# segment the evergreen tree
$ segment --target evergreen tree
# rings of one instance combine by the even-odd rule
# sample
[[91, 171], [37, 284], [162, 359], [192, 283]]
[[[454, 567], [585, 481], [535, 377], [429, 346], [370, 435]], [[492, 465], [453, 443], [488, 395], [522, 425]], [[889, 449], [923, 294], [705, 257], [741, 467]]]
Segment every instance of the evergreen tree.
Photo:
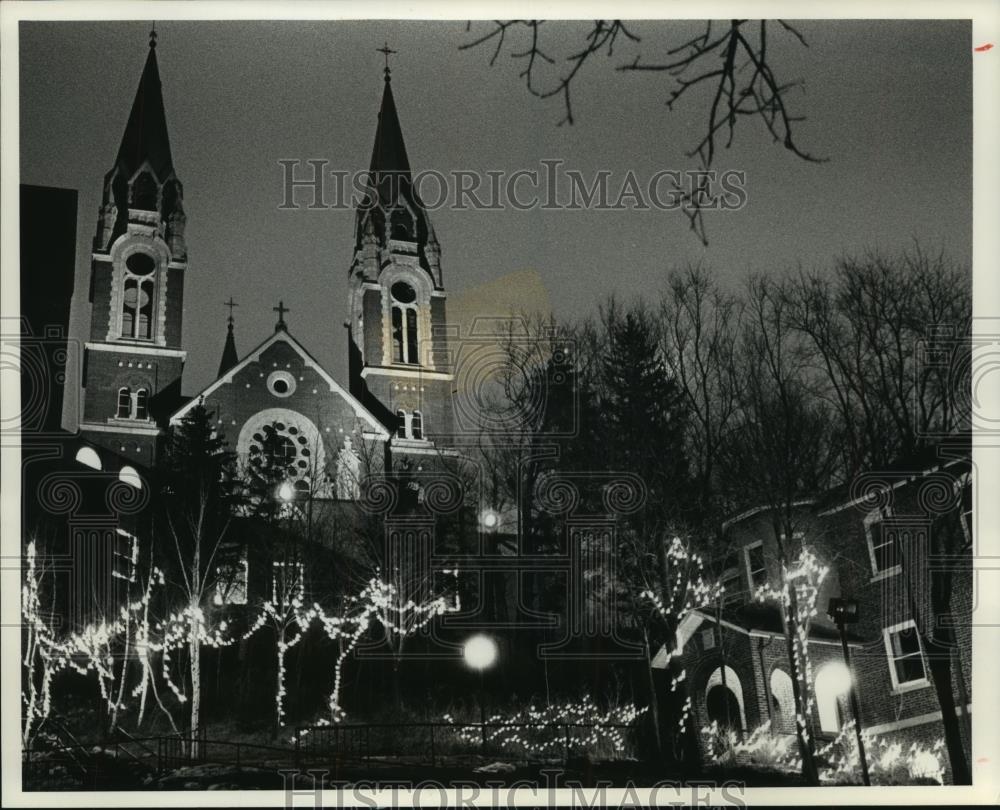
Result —
[[648, 491], [643, 522], [647, 528], [675, 522], [688, 512], [689, 478], [685, 449], [686, 407], [682, 391], [667, 369], [660, 352], [655, 324], [644, 310], [635, 307], [622, 314], [612, 302], [606, 313], [607, 347], [602, 359], [602, 427], [604, 468], [632, 473], [641, 477]]

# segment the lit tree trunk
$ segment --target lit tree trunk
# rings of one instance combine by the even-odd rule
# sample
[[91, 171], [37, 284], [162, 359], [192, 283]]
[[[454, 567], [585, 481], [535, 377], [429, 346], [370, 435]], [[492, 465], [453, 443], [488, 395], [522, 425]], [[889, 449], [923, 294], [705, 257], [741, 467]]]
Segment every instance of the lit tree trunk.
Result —
[[798, 604], [794, 586], [786, 584], [789, 595], [789, 603], [785, 629], [794, 703], [796, 710], [796, 733], [802, 764], [803, 775], [809, 785], [819, 786], [818, 772], [814, 756], [813, 738], [808, 729], [809, 718], [802, 686], [804, 679], [795, 652], [798, 641], [798, 622], [797, 618]]

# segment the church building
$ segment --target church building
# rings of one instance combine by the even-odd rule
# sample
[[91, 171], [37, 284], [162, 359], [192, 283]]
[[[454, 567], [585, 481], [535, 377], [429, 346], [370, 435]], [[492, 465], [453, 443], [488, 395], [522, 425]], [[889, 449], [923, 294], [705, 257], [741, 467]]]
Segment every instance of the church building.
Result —
[[217, 378], [189, 400], [180, 395], [186, 351], [182, 346], [183, 294], [188, 262], [184, 236], [183, 188], [172, 162], [154, 35], [116, 160], [107, 174], [93, 250], [89, 300], [93, 308], [83, 370], [84, 402], [80, 430], [86, 439], [147, 467], [152, 465], [169, 425], [177, 425], [197, 403], [205, 406], [249, 477], [263, 463], [287, 468], [289, 483], [319, 498], [354, 499], [366, 472], [418, 466], [445, 452], [452, 430], [452, 377], [447, 339], [446, 298], [441, 267], [441, 250], [427, 212], [415, 189], [387, 66], [365, 201], [357, 210], [347, 283], [349, 379], [344, 385], [333, 378], [288, 329], [284, 302], [278, 302], [276, 328], [243, 357], [237, 352], [232, 311]]

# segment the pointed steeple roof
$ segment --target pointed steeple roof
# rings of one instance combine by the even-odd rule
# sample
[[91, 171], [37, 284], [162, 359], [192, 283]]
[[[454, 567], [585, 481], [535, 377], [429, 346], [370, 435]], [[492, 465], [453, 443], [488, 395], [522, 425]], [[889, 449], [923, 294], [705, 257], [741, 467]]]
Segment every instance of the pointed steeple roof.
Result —
[[227, 335], [217, 375], [217, 378], [223, 376], [232, 368], [238, 364], [239, 360], [235, 344], [234, 333], [234, 326], [231, 318], [228, 326]]
[[149, 161], [160, 182], [164, 181], [172, 172], [173, 168], [156, 54], [156, 38], [155, 32], [150, 35], [150, 44], [147, 58], [116, 159], [116, 165], [125, 169], [126, 175], [129, 179], [145, 160]]
[[391, 86], [391, 77], [386, 73], [382, 102], [378, 118], [378, 123], [372, 155], [370, 169], [373, 174], [394, 173], [403, 173], [409, 178], [411, 171]]

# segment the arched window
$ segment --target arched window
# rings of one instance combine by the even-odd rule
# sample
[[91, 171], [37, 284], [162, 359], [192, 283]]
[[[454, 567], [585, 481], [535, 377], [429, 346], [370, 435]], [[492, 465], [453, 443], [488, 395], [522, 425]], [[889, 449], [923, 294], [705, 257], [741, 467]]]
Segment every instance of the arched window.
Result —
[[123, 419], [127, 419], [131, 417], [132, 402], [131, 397], [131, 390], [127, 387], [123, 387], [119, 389], [118, 394], [116, 414], [116, 418]]
[[390, 238], [398, 240], [413, 241], [413, 220], [408, 210], [404, 208], [399, 208], [393, 211], [390, 220]]
[[772, 731], [784, 733], [794, 733], [795, 709], [793, 685], [790, 675], [780, 668], [775, 668], [772, 672], [770, 678], [770, 687], [772, 703]]
[[407, 424], [406, 412], [402, 410], [397, 410], [396, 414], [397, 420], [396, 434], [397, 438], [407, 438]]
[[135, 409], [135, 418], [143, 420], [148, 419], [148, 392], [146, 388], [141, 388], [136, 392]]
[[419, 364], [419, 335], [417, 313], [416, 292], [410, 284], [404, 281], [398, 281], [392, 285], [390, 292], [393, 302], [391, 314], [392, 324], [393, 361], [397, 363]]
[[710, 720], [717, 720], [721, 726], [727, 724], [736, 732], [747, 728], [743, 690], [741, 682], [735, 670], [728, 666], [716, 668], [711, 674], [705, 685], [706, 714]]
[[419, 440], [423, 439], [423, 434], [422, 413], [419, 411], [414, 411], [411, 420], [411, 427], [410, 432], [412, 439]]
[[152, 339], [152, 313], [154, 284], [151, 278], [137, 278], [131, 275], [126, 275], [122, 307], [122, 322], [121, 333], [122, 337], [136, 339]]
[[848, 693], [851, 683], [851, 674], [845, 665], [841, 662], [834, 661], [824, 665], [818, 672], [815, 679], [815, 694], [821, 729], [824, 733], [835, 734], [841, 729], [842, 712], [840, 704], [842, 697]]
[[76, 461], [95, 470], [102, 470], [102, 464], [99, 456], [93, 448], [85, 446], [79, 449], [75, 456]]
[[346, 437], [345, 445], [338, 454], [336, 469], [336, 498], [343, 500], [357, 500], [360, 496], [360, 473], [361, 467], [359, 455], [353, 450], [351, 437]]
[[151, 211], [157, 210], [157, 203], [158, 191], [156, 182], [150, 173], [144, 172], [135, 179], [132, 188], [132, 207], [135, 209]]

